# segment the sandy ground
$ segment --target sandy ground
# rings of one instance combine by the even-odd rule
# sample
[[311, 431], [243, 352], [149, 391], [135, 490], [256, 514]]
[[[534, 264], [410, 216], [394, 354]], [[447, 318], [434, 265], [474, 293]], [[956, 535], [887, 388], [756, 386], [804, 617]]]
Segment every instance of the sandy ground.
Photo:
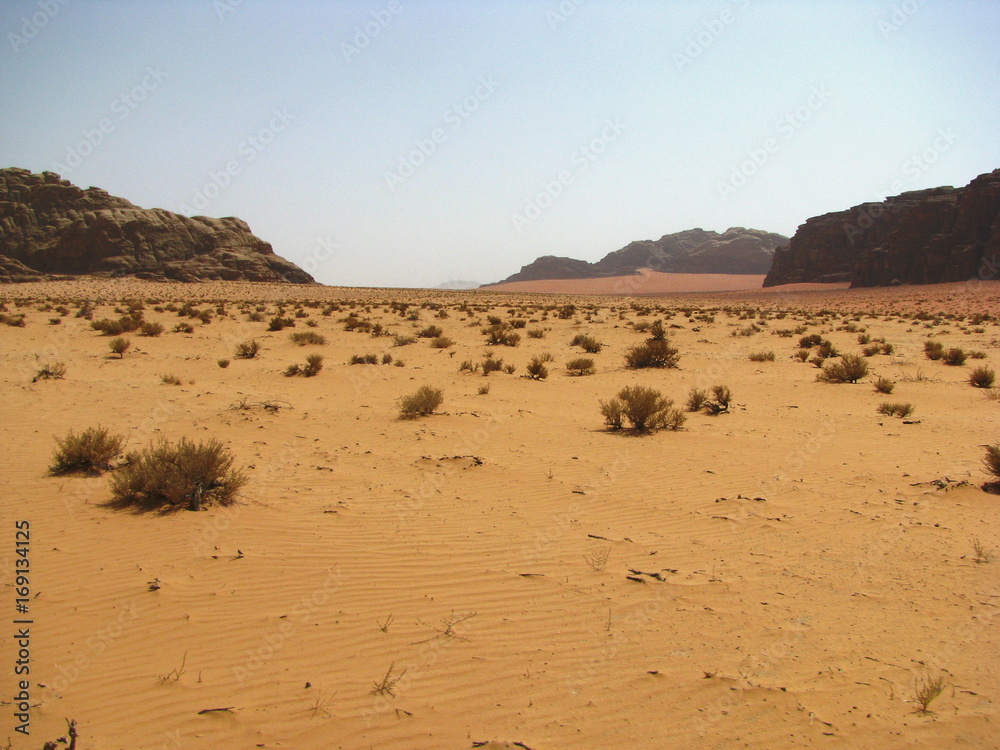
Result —
[[639, 273], [634, 275], [589, 279], [561, 279], [511, 282], [489, 286], [488, 290], [496, 291], [599, 295], [644, 295], [686, 292], [709, 292], [760, 289], [765, 275], [717, 274], [689, 274], [656, 272], [649, 269], [640, 269]]
[[[78, 721], [80, 750], [330, 748], [521, 748], [1000, 748], [1000, 498], [981, 491], [983, 446], [998, 442], [998, 402], [966, 383], [972, 365], [1000, 366], [1000, 326], [913, 312], [1000, 313], [1000, 283], [860, 291], [782, 289], [656, 299], [219, 284], [181, 285], [80, 281], [0, 287], [7, 314], [26, 313], [26, 327], [0, 326], [0, 404], [3, 604], [9, 623], [14, 615], [15, 521], [30, 521], [30, 738], [14, 732], [14, 648], [6, 637], [0, 746], [36, 750]], [[241, 504], [196, 513], [139, 514], [109, 509], [108, 477], [48, 477], [55, 436], [98, 425], [128, 436], [130, 449], [160, 438], [221, 439], [252, 478]], [[736, 402], [728, 415], [691, 414], [683, 430], [634, 437], [605, 430], [597, 405], [628, 384], [650, 385], [683, 404], [690, 387], [729, 384]], [[869, 384], [816, 383], [816, 367], [792, 358], [799, 337], [777, 333], [800, 326], [829, 338], [844, 352], [859, 351], [856, 328], [894, 344], [894, 354], [871, 357], [872, 370], [897, 382], [893, 396], [878, 395]], [[136, 336], [123, 359], [108, 357], [108, 340], [82, 319], [37, 309], [45, 298], [103, 300], [98, 319], [127, 297], [147, 300], [145, 316], [168, 329], [159, 337]], [[495, 352], [518, 369], [485, 377], [457, 371], [487, 350], [480, 329], [490, 313], [509, 320], [511, 311], [546, 334]], [[627, 371], [621, 354], [644, 339], [628, 323], [664, 319], [681, 354], [679, 369]], [[444, 350], [343, 330], [352, 310], [400, 335], [434, 323], [457, 343]], [[295, 328], [272, 333], [240, 311], [240, 299], [294, 314], [297, 299], [341, 304], [330, 316], [308, 305]], [[178, 315], [152, 305], [185, 300], [226, 300], [226, 312], [188, 334], [171, 332]], [[398, 419], [397, 399], [425, 383], [445, 389], [440, 413], [411, 422]], [[583, 353], [568, 343], [579, 332], [603, 341], [593, 376], [569, 377], [563, 365]], [[923, 358], [926, 337], [987, 354], [958, 368]], [[915, 712], [915, 682], [940, 676], [946, 686], [926, 716]], [[326, 366], [316, 378], [286, 378], [281, 371], [312, 351], [324, 354]], [[530, 357], [547, 351], [556, 357], [544, 382], [521, 377]], [[263, 344], [259, 358], [216, 365], [251, 336]], [[875, 413], [885, 400], [912, 402], [917, 410], [907, 422]], [[41, 361], [67, 364], [65, 379], [30, 382]], [[406, 366], [346, 364], [351, 354], [401, 357]], [[327, 337], [325, 346], [298, 347], [287, 334], [310, 329]], [[777, 361], [749, 362], [748, 353], [769, 350]], [[372, 695], [388, 671], [393, 694]], [[419, 321], [388, 308], [406, 301]], [[993, 561], [975, 562], [976, 539]], [[555, 311], [571, 301], [577, 310], [564, 320]], [[184, 380], [180, 387], [160, 383], [167, 372]]]

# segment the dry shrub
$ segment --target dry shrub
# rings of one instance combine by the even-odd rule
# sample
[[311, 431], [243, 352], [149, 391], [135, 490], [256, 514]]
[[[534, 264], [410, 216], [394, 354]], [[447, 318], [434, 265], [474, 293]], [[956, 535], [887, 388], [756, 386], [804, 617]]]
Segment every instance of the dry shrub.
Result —
[[626, 366], [630, 368], [676, 368], [679, 361], [679, 351], [670, 345], [668, 341], [651, 339], [628, 350], [625, 355]]
[[964, 364], [967, 358], [966, 352], [960, 348], [950, 348], [942, 355], [942, 360], [944, 364], [952, 366], [959, 366]]
[[673, 401], [663, 396], [658, 390], [642, 386], [627, 386], [620, 391], [615, 398], [607, 402], [600, 402], [600, 409], [607, 425], [612, 429], [621, 429], [626, 419], [632, 430], [637, 432], [661, 429], [679, 430], [687, 418], [680, 410], [673, 408]]
[[67, 368], [64, 362], [44, 363], [36, 372], [32, 380], [33, 383], [44, 379], [60, 379], [64, 378]]
[[111, 477], [111, 488], [114, 504], [123, 507], [132, 507], [142, 510], [174, 508], [186, 506], [194, 512], [209, 504], [230, 505], [236, 501], [238, 493], [249, 480], [241, 471], [233, 469], [233, 456], [222, 443], [214, 439], [198, 445], [182, 437], [175, 445], [162, 440], [140, 451], [128, 454], [126, 461]]
[[983, 464], [986, 469], [993, 479], [983, 485], [983, 489], [996, 494], [1000, 494], [1000, 444], [986, 446], [986, 453], [983, 459]]
[[432, 348], [445, 349], [452, 347], [455, 343], [453, 339], [445, 336], [439, 336], [434, 338], [430, 341], [430, 345]]
[[129, 340], [121, 337], [113, 338], [109, 343], [109, 349], [114, 354], [118, 354], [120, 358], [123, 358], [125, 352], [129, 349], [131, 344]]
[[592, 375], [595, 371], [595, 364], [593, 359], [589, 358], [575, 358], [566, 362], [566, 367], [568, 375], [577, 376]]
[[252, 339], [238, 344], [235, 349], [234, 356], [241, 359], [251, 359], [256, 357], [260, 350], [260, 343]]
[[934, 360], [938, 360], [942, 358], [944, 354], [942, 342], [929, 341], [924, 342], [924, 352], [927, 359]]
[[995, 372], [990, 368], [986, 366], [979, 366], [972, 370], [969, 377], [969, 382], [972, 386], [980, 388], [990, 388], [994, 384], [996, 376]]
[[694, 412], [698, 412], [703, 408], [709, 399], [707, 392], [703, 389], [693, 387], [689, 393], [686, 403], [687, 411]]
[[440, 405], [443, 401], [443, 389], [423, 385], [414, 394], [400, 398], [400, 418], [409, 419], [432, 414]]
[[526, 368], [527, 377], [531, 379], [542, 380], [546, 379], [549, 373], [548, 369], [545, 365], [553, 360], [553, 356], [547, 352], [541, 355], [533, 357]]
[[53, 456], [53, 461], [49, 468], [50, 474], [59, 475], [81, 472], [97, 474], [111, 467], [111, 461], [121, 453], [126, 439], [120, 435], [114, 435], [104, 428], [89, 428], [78, 434], [70, 431], [64, 439], [56, 438], [57, 448]]
[[310, 345], [322, 345], [326, 344], [326, 340], [324, 336], [312, 331], [306, 331], [304, 332], [294, 332], [289, 335], [291, 341], [301, 346]]
[[775, 361], [775, 355], [773, 351], [762, 351], [760, 352], [755, 352], [750, 354], [748, 358], [751, 361], [756, 362]]
[[728, 386], [724, 385], [716, 385], [711, 388], [712, 394], [712, 399], [706, 400], [704, 406], [707, 413], [711, 415], [716, 415], [728, 412], [732, 401], [732, 393]]
[[893, 416], [901, 418], [905, 418], [911, 415], [914, 410], [914, 406], [910, 403], [894, 402], [896, 403], [886, 402], [880, 405], [877, 409], [878, 413], [887, 416]]
[[839, 362], [826, 364], [817, 379], [823, 382], [836, 383], [856, 383], [867, 375], [869, 371], [869, 365], [863, 357], [857, 355], [845, 354]]
[[150, 337], [156, 337], [161, 335], [164, 330], [164, 326], [157, 322], [147, 322], [142, 323], [140, 327], [140, 335]]
[[571, 341], [570, 346], [580, 346], [586, 353], [599, 353], [604, 346], [592, 337], [584, 334], [577, 334]]
[[886, 395], [891, 394], [894, 389], [895, 383], [887, 378], [880, 376], [874, 382], [874, 387], [875, 391]]

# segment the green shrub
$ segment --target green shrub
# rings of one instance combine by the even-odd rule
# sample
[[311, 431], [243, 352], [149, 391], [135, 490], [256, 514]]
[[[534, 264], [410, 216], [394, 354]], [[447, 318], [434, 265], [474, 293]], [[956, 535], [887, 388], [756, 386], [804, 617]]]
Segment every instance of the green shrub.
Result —
[[111, 461], [120, 454], [125, 443], [125, 438], [120, 435], [114, 435], [104, 428], [89, 428], [78, 434], [70, 431], [64, 439], [56, 438], [57, 446], [49, 472], [54, 475], [62, 475], [80, 472], [96, 474], [111, 468]]
[[606, 424], [612, 429], [621, 429], [625, 419], [629, 422], [631, 429], [637, 432], [661, 429], [679, 430], [686, 418], [680, 410], [673, 408], [673, 401], [664, 397], [658, 390], [642, 386], [627, 386], [620, 391], [615, 398], [607, 402], [600, 402], [600, 410], [605, 419]]
[[111, 489], [115, 504], [124, 507], [132, 507], [141, 510], [179, 508], [185, 506], [194, 511], [211, 504], [230, 505], [236, 501], [238, 493], [249, 480], [242, 472], [234, 469], [232, 456], [222, 443], [214, 439], [197, 444], [183, 438], [174, 445], [162, 440], [140, 451], [127, 454], [126, 463], [111, 476]]
[[626, 352], [625, 356], [626, 366], [630, 368], [676, 368], [679, 361], [679, 354], [677, 349], [673, 347], [666, 340], [649, 340], [641, 344], [633, 347]]
[[415, 393], [400, 399], [400, 418], [409, 419], [432, 414], [443, 402], [443, 390], [425, 385], [419, 388]]

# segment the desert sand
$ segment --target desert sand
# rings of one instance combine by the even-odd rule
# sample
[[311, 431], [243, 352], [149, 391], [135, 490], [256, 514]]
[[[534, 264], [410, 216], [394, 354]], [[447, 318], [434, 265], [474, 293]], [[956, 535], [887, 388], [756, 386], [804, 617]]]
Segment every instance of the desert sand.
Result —
[[639, 273], [633, 275], [586, 279], [557, 279], [509, 282], [489, 286], [486, 290], [495, 291], [598, 295], [625, 295], [636, 296], [691, 292], [739, 291], [761, 288], [765, 275], [729, 274], [699, 274], [665, 273], [641, 268]]
[[[80, 750], [413, 748], [994, 748], [1000, 746], [1000, 498], [982, 491], [984, 446], [998, 442], [998, 401], [966, 383], [972, 366], [1000, 367], [1000, 282], [864, 290], [797, 288], [642, 297], [356, 289], [227, 283], [179, 284], [82, 280], [0, 287], [8, 316], [25, 313], [25, 327], [0, 326], [2, 403], [3, 607], [13, 614], [14, 521], [31, 521], [31, 736], [17, 734], [6, 702], [0, 745], [36, 750], [77, 721]], [[226, 508], [143, 514], [109, 508], [108, 477], [48, 475], [57, 436], [97, 425], [125, 435], [132, 450], [159, 438], [221, 439], [250, 477], [240, 503]], [[629, 384], [653, 385], [682, 406], [691, 388], [727, 384], [735, 397], [729, 414], [690, 413], [683, 429], [637, 436], [605, 429], [598, 404]], [[893, 344], [893, 354], [869, 357], [873, 373], [897, 382], [891, 397], [875, 392], [868, 378], [854, 385], [816, 382], [817, 367], [794, 358], [801, 329], [857, 354], [859, 331]], [[164, 323], [160, 337], [128, 336], [133, 346], [119, 359], [87, 320], [43, 309], [46, 301], [99, 300], [94, 318], [113, 317], [124, 299], [145, 300], [144, 319]], [[645, 339], [632, 325], [662, 318], [681, 357], [678, 369], [625, 369], [622, 353]], [[344, 330], [343, 318], [352, 312], [402, 336], [436, 324], [456, 343], [445, 350]], [[431, 417], [401, 421], [397, 400], [425, 384], [444, 389], [444, 403]], [[486, 347], [481, 331], [488, 315], [529, 320], [517, 347]], [[569, 343], [577, 333], [602, 341], [594, 376], [570, 377], [564, 363], [584, 353]], [[986, 355], [954, 367], [923, 357], [926, 338]], [[513, 374], [459, 372], [460, 361], [481, 359], [487, 348], [518, 368]], [[283, 377], [283, 369], [316, 351], [326, 363], [316, 378]], [[191, 300], [214, 315], [208, 324], [153, 307]], [[916, 687], [939, 677], [945, 686], [926, 714], [917, 713]], [[547, 351], [555, 356], [543, 381], [523, 378], [528, 359]], [[876, 413], [882, 401], [911, 402], [916, 410], [906, 421]], [[14, 648], [4, 645], [4, 702], [12, 700]], [[65, 378], [31, 381], [42, 362], [65, 362]], [[254, 337], [263, 347], [256, 359], [233, 359], [234, 345]], [[353, 354], [404, 359], [403, 366], [347, 364]], [[267, 321], [281, 305], [297, 327], [269, 333]], [[326, 345], [300, 347], [288, 339], [299, 330], [323, 334]], [[192, 323], [193, 334], [171, 332], [177, 321]], [[774, 351], [775, 361], [749, 361], [760, 351]], [[260, 305], [263, 323], [246, 317]], [[991, 561], [976, 561], [976, 542]]]

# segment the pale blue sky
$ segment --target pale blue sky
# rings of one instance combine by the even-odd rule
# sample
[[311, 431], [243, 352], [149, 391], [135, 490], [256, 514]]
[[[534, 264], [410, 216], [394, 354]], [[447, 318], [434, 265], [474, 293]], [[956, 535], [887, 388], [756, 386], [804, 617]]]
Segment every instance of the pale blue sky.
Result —
[[323, 283], [374, 286], [432, 286], [450, 279], [497, 281], [544, 253], [594, 261], [629, 242], [695, 227], [747, 226], [791, 235], [808, 217], [907, 190], [964, 183], [1000, 166], [1000, 4], [994, 0], [695, 0], [689, 2], [381, 0], [366, 2], [303, 0], [4, 0], [0, 5], [0, 165], [57, 171], [83, 188], [94, 184], [143, 206], [211, 216], [240, 216], [280, 254], [305, 267]]

